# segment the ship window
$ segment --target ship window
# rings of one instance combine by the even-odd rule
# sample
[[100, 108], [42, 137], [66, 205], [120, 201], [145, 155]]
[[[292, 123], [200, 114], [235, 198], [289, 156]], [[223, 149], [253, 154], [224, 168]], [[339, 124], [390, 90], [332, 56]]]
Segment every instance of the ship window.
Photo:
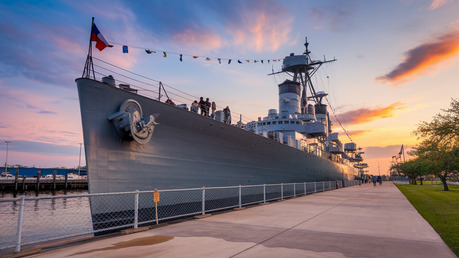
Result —
[[273, 121], [273, 124], [277, 124], [277, 121]]
[[283, 121], [279, 121], [279, 124], [283, 124]]
[[296, 122], [294, 121], [290, 121], [290, 124], [294, 124]]
[[272, 122], [267, 122], [267, 125], [270, 125], [271, 123]]
[[259, 124], [258, 122], [258, 125], [262, 125], [261, 121]]
[[300, 124], [300, 122], [298, 121], [296, 121], [296, 124]]

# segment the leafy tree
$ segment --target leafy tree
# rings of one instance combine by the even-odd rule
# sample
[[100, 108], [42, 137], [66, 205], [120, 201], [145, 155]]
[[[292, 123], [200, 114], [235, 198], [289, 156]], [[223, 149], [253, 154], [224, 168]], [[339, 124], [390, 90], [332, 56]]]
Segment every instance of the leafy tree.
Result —
[[447, 183], [448, 176], [452, 174], [457, 174], [459, 166], [459, 101], [452, 98], [451, 106], [449, 109], [443, 110], [445, 114], [436, 114], [431, 122], [422, 122], [413, 133], [423, 140], [418, 144], [411, 153], [418, 157], [419, 159], [427, 161], [430, 166], [430, 172], [438, 177], [443, 184], [445, 192], [449, 190]]
[[429, 174], [430, 169], [432, 165], [429, 161], [421, 158], [417, 158], [398, 164], [398, 168], [402, 174], [403, 173], [406, 176], [411, 180], [412, 184], [416, 184], [416, 178], [419, 177], [421, 178], [421, 185], [423, 184], [422, 181], [422, 176]]

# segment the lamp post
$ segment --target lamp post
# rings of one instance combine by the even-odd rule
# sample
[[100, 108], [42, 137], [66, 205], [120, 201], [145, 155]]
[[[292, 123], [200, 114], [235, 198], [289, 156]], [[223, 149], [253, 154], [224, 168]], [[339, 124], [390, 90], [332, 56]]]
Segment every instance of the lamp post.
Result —
[[5, 175], [7, 172], [7, 167], [8, 153], [8, 146], [10, 142], [11, 144], [11, 141], [5, 141], [6, 145], [7, 145], [6, 149], [6, 153], [5, 168]]
[[81, 165], [80, 167], [81, 161], [81, 153], [82, 143], [78, 143], [80, 144], [80, 150], [79, 159], [78, 172], [78, 176], [80, 176], [80, 171]]

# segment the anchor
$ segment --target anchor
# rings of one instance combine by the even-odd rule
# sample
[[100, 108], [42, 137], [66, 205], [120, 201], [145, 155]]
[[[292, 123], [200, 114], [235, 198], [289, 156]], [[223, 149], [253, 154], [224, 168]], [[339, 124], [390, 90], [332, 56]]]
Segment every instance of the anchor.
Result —
[[142, 109], [139, 103], [132, 99], [126, 99], [120, 106], [119, 111], [109, 116], [108, 115], [108, 120], [112, 121], [120, 137], [126, 140], [134, 140], [140, 144], [145, 144], [149, 142], [152, 136], [155, 126], [155, 125], [159, 124], [155, 121], [155, 116], [151, 115], [143, 119], [143, 114]]

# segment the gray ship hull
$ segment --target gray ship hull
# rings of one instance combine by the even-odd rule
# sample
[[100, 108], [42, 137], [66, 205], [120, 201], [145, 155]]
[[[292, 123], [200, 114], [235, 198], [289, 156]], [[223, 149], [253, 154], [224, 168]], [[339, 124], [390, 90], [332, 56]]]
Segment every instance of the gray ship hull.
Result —
[[[90, 193], [99, 193], [162, 189], [177, 189], [203, 187], [303, 182], [330, 180], [353, 179], [357, 172], [355, 168], [333, 162], [267, 138], [252, 133], [231, 125], [225, 124], [183, 109], [173, 106], [90, 79], [82, 78], [76, 80], [79, 94]], [[158, 123], [155, 127], [151, 140], [146, 144], [140, 144], [135, 141], [122, 140], [108, 117], [119, 110], [121, 103], [128, 99], [133, 99], [141, 105], [144, 115], [155, 115]], [[92, 215], [113, 212], [110, 208], [91, 200]]]
[[[90, 193], [161, 189], [165, 189], [260, 184], [352, 179], [357, 172], [354, 168], [316, 156], [227, 124], [172, 106], [89, 79], [77, 79], [82, 119], [85, 149], [88, 171]], [[106, 117], [118, 111], [120, 104], [127, 99], [134, 99], [141, 104], [144, 114], [157, 114], [157, 124], [150, 142], [142, 145], [134, 141], [121, 140], [113, 125]]]

